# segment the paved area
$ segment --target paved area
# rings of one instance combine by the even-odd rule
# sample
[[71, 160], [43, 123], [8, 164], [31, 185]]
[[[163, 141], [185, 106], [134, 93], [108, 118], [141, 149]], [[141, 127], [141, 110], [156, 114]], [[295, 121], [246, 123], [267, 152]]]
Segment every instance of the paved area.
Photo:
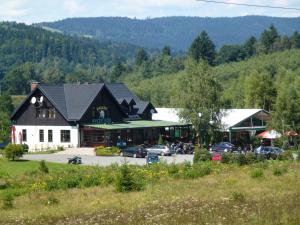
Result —
[[66, 150], [55, 153], [55, 154], [62, 155], [76, 155], [85, 156], [83, 155], [90, 156], [95, 156], [95, 153], [94, 148], [70, 148], [66, 149]]
[[[126, 162], [130, 164], [145, 165], [146, 163], [146, 159], [144, 158], [137, 158], [125, 157], [115, 156], [111, 157], [107, 156], [99, 156], [85, 155], [81, 155], [83, 165], [90, 165], [107, 166], [115, 163], [120, 164], [122, 164]], [[23, 159], [30, 160], [38, 160], [36, 161], [44, 160], [49, 162], [66, 163], [67, 163], [68, 159], [69, 158], [73, 156], [74, 155], [66, 154], [31, 154], [33, 155], [28, 154], [30, 155], [25, 155], [24, 154]], [[193, 155], [174, 155], [170, 156], [163, 156], [159, 158], [169, 164], [172, 163], [182, 163], [186, 161], [191, 161], [191, 163], [193, 159]]]

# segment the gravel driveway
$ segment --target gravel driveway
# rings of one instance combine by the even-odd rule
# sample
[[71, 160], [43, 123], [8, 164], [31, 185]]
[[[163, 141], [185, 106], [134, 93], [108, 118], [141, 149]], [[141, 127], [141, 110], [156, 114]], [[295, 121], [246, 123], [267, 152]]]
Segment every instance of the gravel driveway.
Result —
[[[123, 164], [125, 161], [130, 164], [145, 165], [146, 163], [146, 159], [144, 158], [137, 158], [125, 157], [115, 156], [111, 157], [107, 156], [97, 156], [81, 155], [83, 165], [93, 165], [106, 166], [110, 165], [114, 163]], [[23, 156], [23, 159], [30, 160], [35, 160], [37, 161], [44, 160], [48, 162], [67, 163], [68, 159], [69, 158], [73, 156], [71, 155], [59, 154], [29, 154]], [[174, 162], [175, 163], [182, 163], [185, 161], [193, 161], [193, 155], [175, 155], [171, 156], [163, 156], [159, 158], [164, 161], [165, 161], [169, 164]]]

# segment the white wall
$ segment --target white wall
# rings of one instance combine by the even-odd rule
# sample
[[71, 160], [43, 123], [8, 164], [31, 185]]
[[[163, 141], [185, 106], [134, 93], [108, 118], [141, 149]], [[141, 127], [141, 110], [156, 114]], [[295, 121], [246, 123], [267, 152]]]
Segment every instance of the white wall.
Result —
[[[23, 141], [23, 143], [28, 145], [29, 147], [29, 151], [37, 151], [57, 148], [58, 146], [62, 146], [66, 148], [71, 147], [78, 147], [79, 145], [79, 134], [78, 127], [74, 126], [25, 126], [17, 125], [15, 126], [16, 130], [15, 133], [16, 139], [16, 143], [20, 145], [20, 141], [19, 134], [23, 132], [21, 131], [26, 128], [27, 134], [27, 141]], [[70, 142], [66, 143], [62, 143], [61, 140], [61, 130], [70, 130]], [[39, 142], [39, 130], [44, 130], [44, 142]], [[52, 143], [48, 142], [48, 130], [52, 130], [53, 135], [53, 139]]]

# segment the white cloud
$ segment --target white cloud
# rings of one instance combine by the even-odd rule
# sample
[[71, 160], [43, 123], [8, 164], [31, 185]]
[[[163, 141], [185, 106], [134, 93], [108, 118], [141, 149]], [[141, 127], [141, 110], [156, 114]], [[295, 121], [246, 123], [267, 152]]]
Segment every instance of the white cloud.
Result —
[[0, 16], [13, 17], [23, 16], [27, 15], [28, 11], [27, 6], [28, 0], [4, 0], [0, 3], [1, 5]]
[[74, 0], [67, 0], [65, 1], [64, 2], [64, 7], [69, 13], [73, 14], [80, 13], [84, 11], [85, 11], [85, 9], [84, 5], [80, 4], [78, 1]]

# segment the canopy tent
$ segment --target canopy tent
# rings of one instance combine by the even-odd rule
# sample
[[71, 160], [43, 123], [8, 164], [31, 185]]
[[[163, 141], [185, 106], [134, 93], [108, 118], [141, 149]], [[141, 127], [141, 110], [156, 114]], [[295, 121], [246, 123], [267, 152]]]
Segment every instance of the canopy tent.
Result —
[[282, 135], [278, 132], [274, 130], [269, 130], [271, 131], [265, 131], [257, 135], [259, 137], [267, 139], [276, 139], [281, 137]]

